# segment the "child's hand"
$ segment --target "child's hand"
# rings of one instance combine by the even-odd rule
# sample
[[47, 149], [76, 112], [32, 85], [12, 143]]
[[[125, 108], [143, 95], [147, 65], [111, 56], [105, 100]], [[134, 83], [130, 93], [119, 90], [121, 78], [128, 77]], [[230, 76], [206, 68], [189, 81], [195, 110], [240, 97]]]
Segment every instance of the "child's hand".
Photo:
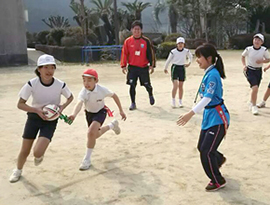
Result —
[[36, 113], [44, 120], [48, 120], [48, 118], [45, 114], [48, 112], [41, 110], [43, 109], [36, 109]]
[[120, 111], [120, 116], [121, 114], [122, 120], [124, 120], [125, 121], [127, 117], [126, 118], [126, 114], [122, 111]]
[[189, 112], [179, 116], [178, 120], [177, 121], [177, 125], [180, 126], [184, 126], [192, 117], [195, 113], [192, 111]]
[[168, 70], [166, 69], [164, 69], [164, 73], [167, 74], [168, 74]]
[[149, 68], [150, 74], [154, 73], [154, 67], [153, 66], [149, 66]]
[[255, 62], [258, 64], [264, 63], [264, 60], [262, 59], [258, 60]]
[[243, 71], [247, 71], [247, 66], [244, 66], [243, 69]]
[[185, 64], [184, 67], [189, 67], [191, 63], [187, 63], [189, 64]]
[[270, 67], [268, 67], [270, 66], [266, 67], [263, 69], [265, 73]]
[[125, 67], [122, 68], [122, 73], [125, 74], [127, 73], [127, 68]]
[[71, 115], [67, 117], [69, 118], [68, 119], [72, 121], [74, 121], [76, 117], [75, 115]]

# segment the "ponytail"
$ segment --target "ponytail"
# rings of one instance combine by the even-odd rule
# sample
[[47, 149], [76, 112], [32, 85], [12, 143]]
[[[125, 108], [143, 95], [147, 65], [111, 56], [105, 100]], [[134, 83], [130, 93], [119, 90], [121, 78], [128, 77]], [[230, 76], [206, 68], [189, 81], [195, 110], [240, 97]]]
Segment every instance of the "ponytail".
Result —
[[207, 59], [210, 55], [212, 58], [212, 64], [215, 64], [215, 66], [219, 73], [222, 79], [224, 79], [226, 78], [225, 74], [223, 61], [221, 57], [217, 52], [217, 51], [213, 45], [211, 44], [206, 43], [196, 48], [195, 53], [196, 56], [198, 57], [202, 56]]
[[217, 55], [217, 59], [215, 65], [215, 66], [219, 72], [220, 75], [222, 79], [225, 79], [226, 77], [224, 67], [223, 61], [220, 55], [218, 53]]

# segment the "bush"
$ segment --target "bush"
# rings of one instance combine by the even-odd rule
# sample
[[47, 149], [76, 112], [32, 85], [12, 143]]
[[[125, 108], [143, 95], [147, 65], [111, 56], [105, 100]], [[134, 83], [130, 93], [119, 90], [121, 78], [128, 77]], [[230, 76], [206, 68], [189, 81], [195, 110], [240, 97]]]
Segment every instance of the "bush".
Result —
[[[252, 45], [253, 37], [255, 34], [243, 34], [239, 35], [236, 35], [230, 38], [229, 41], [229, 48], [236, 49], [244, 49], [248, 46], [250, 46]], [[270, 34], [264, 34], [265, 39], [264, 42], [263, 46], [267, 47], [268, 49], [270, 46]]]
[[178, 33], [171, 33], [173, 34], [168, 34], [170, 35], [166, 36], [164, 41], [167, 42], [176, 42], [176, 40], [177, 38], [182, 36], [182, 34]]
[[27, 47], [30, 48], [35, 48], [35, 45], [38, 41], [37, 37], [37, 33], [32, 33], [32, 34], [28, 32], [26, 32], [27, 43]]
[[[66, 29], [65, 32], [64, 36], [67, 37], [72, 38], [73, 40], [73, 45], [83, 46], [84, 45], [84, 41], [83, 32], [81, 27], [70, 27]], [[67, 39], [63, 41], [68, 41]]]
[[47, 37], [46, 39], [47, 35], [51, 32], [47, 31], [42, 31], [38, 33], [37, 38], [38, 42], [40, 42], [42, 44], [47, 44]]
[[170, 51], [174, 48], [176, 48], [176, 43], [174, 42], [165, 42], [161, 43], [158, 47], [157, 52], [156, 51], [157, 58], [167, 58], [169, 54]]
[[61, 44], [61, 39], [64, 35], [65, 30], [60, 28], [56, 28], [52, 30], [51, 29], [50, 35], [56, 43], [59, 47]]

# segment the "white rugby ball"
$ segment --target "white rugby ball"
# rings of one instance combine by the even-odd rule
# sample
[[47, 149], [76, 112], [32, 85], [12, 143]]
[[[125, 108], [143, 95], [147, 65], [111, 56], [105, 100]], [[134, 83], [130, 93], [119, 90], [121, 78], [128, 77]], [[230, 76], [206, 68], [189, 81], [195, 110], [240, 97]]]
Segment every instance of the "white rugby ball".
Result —
[[52, 121], [57, 119], [60, 115], [60, 113], [58, 111], [61, 109], [56, 105], [50, 104], [48, 105], [47, 105], [43, 107], [43, 111], [45, 111], [45, 115], [48, 117], [48, 121]]

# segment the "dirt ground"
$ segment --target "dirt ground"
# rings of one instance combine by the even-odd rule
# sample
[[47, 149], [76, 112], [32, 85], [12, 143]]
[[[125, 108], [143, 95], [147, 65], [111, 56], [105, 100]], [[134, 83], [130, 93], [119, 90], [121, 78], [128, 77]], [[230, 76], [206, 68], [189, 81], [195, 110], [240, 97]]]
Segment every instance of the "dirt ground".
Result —
[[[121, 72], [118, 63], [92, 64], [88, 66], [97, 70], [100, 77], [100, 83], [114, 91], [119, 97], [127, 116], [127, 121], [120, 121], [120, 115], [112, 99], [106, 99], [106, 103], [114, 112], [116, 117], [120, 122], [122, 133], [117, 136], [112, 131], [108, 131], [98, 140], [92, 156], [92, 166], [90, 170], [81, 172], [78, 168], [85, 152], [87, 128], [83, 111], [71, 126], [60, 120], [52, 142], [45, 155], [44, 161], [39, 167], [35, 167], [31, 153], [24, 167], [23, 176], [19, 182], [11, 184], [8, 180], [11, 173], [15, 166], [21, 143], [21, 137], [26, 117], [26, 113], [17, 109], [18, 93], [21, 87], [30, 79], [34, 77], [34, 67], [0, 68], [0, 118], [1, 122], [0, 145], [0, 205], [27, 205], [31, 204], [40, 205], [46, 204], [55, 205], [168, 205], [225, 205], [229, 204], [254, 205], [265, 205], [270, 204], [270, 134], [269, 130], [270, 118], [270, 101], [267, 107], [259, 110], [259, 116], [253, 116], [249, 110], [247, 104], [250, 94], [249, 86], [243, 74], [240, 59], [242, 51], [219, 51], [224, 60], [227, 77], [223, 82], [225, 102], [231, 115], [231, 124], [226, 137], [219, 148], [228, 159], [221, 171], [229, 184], [219, 192], [209, 193], [203, 190], [209, 181], [202, 168], [199, 157], [199, 153], [196, 149], [202, 115], [195, 115], [185, 127], [177, 127], [176, 121], [181, 113], [188, 111], [191, 107], [203, 74], [195, 61], [187, 70], [187, 80], [184, 86], [184, 108], [172, 109], [170, 106], [172, 85], [170, 80], [170, 76], [163, 73], [165, 61], [158, 61], [155, 73], [151, 76], [156, 104], [151, 106], [144, 87], [137, 86], [137, 110], [133, 111], [128, 110], [130, 103], [128, 91], [129, 87], [125, 83], [125, 76]], [[87, 66], [77, 65], [59, 65], [54, 76], [65, 81], [75, 96], [75, 99], [63, 114], [71, 114], [79, 92], [82, 87], [81, 75]], [[264, 75], [257, 99], [261, 100], [270, 80], [270, 71]], [[105, 124], [113, 119], [107, 118]]]

